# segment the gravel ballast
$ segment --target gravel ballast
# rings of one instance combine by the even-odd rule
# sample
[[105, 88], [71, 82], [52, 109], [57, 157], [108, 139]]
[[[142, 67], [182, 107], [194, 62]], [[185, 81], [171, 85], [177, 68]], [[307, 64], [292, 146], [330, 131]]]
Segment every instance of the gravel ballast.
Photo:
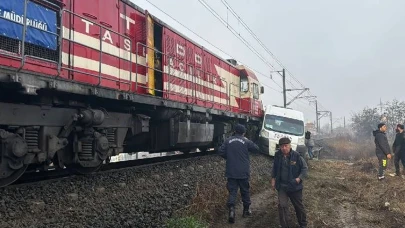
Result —
[[[113, 172], [95, 174], [90, 176], [81, 176], [58, 180], [42, 182], [26, 185], [9, 186], [0, 190], [0, 227], [146, 227], [162, 227], [168, 219], [177, 211], [187, 206], [194, 197], [197, 185], [208, 182], [218, 183], [218, 187], [224, 187], [225, 180], [224, 176], [225, 160], [216, 155], [189, 159], [187, 160], [127, 169]], [[261, 176], [269, 176], [271, 161], [266, 155], [251, 155], [252, 175]]]

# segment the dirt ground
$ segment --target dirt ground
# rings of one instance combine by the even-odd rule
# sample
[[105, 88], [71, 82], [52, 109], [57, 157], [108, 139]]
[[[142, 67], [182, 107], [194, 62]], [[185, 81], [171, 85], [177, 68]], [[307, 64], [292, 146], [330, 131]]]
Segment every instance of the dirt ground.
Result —
[[[366, 228], [379, 227], [405, 227], [405, 179], [388, 175], [394, 172], [392, 163], [386, 173], [386, 180], [382, 181], [377, 181], [377, 159], [371, 158], [355, 162], [351, 162], [339, 160], [322, 159], [309, 161], [309, 174], [308, 178], [304, 183], [304, 203], [307, 210], [308, 222], [308, 227], [362, 227]], [[277, 193], [269, 189], [252, 195], [252, 209], [253, 215], [249, 218], [242, 218], [242, 205], [238, 206], [237, 210], [236, 224], [227, 224], [227, 215], [225, 210], [211, 225], [211, 227], [279, 227], [277, 204]], [[290, 203], [290, 221], [293, 227], [298, 227], [296, 220], [295, 214]]]

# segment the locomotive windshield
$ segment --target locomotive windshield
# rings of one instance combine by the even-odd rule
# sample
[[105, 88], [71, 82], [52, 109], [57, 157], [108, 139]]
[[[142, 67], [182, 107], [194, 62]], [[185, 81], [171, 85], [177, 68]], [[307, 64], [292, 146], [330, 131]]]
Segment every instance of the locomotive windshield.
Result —
[[240, 88], [241, 92], [248, 92], [249, 86], [247, 77], [241, 77], [240, 84]]
[[300, 120], [290, 118], [266, 114], [264, 122], [265, 120], [264, 127], [265, 129], [278, 132], [283, 133], [299, 136], [303, 135], [304, 133], [304, 122]]
[[259, 99], [259, 88], [257, 84], [256, 83], [252, 83], [252, 87], [253, 97], [255, 99]]

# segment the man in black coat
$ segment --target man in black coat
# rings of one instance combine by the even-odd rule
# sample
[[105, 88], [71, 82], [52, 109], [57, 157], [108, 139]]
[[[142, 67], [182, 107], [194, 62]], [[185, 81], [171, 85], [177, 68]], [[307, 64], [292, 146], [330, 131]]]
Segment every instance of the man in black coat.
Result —
[[281, 227], [290, 227], [288, 223], [288, 199], [290, 199], [295, 209], [296, 214], [300, 227], [303, 228], [307, 226], [306, 211], [302, 201], [303, 180], [307, 175], [308, 167], [303, 157], [297, 152], [291, 149], [291, 142], [289, 138], [281, 138], [279, 141], [280, 150], [276, 152], [273, 165], [271, 184], [273, 189], [277, 189], [279, 202], [278, 206], [280, 223]]
[[394, 163], [396, 172], [396, 176], [401, 176], [400, 169], [399, 161], [402, 160], [403, 168], [405, 168], [405, 162], [404, 158], [405, 148], [405, 142], [404, 125], [400, 124], [397, 124], [396, 132], [397, 132], [393, 145], [394, 159]]
[[391, 153], [389, 144], [387, 138], [386, 133], [385, 133], [387, 129], [386, 125], [384, 123], [380, 123], [379, 125], [378, 123], [378, 130], [373, 131], [373, 136], [375, 137], [376, 155], [379, 161], [379, 163], [378, 180], [382, 180], [385, 178], [384, 174], [387, 167], [387, 159], [391, 159]]
[[240, 189], [244, 210], [243, 208], [243, 218], [252, 214], [249, 208], [251, 204], [249, 190], [250, 164], [249, 151], [259, 152], [259, 147], [255, 143], [244, 137], [246, 130], [243, 125], [239, 124], [235, 126], [235, 135], [228, 138], [221, 146], [218, 151], [219, 155], [226, 159], [226, 171], [225, 175], [227, 178], [227, 187], [229, 194], [227, 205], [229, 209], [229, 223], [235, 223], [235, 201], [237, 196], [238, 188]]

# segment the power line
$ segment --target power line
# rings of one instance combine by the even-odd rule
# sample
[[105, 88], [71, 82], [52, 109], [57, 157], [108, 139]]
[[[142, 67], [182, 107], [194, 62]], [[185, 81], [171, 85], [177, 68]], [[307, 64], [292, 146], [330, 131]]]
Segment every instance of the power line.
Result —
[[[295, 100], [298, 101], [295, 103], [299, 102], [303, 104], [307, 107], [311, 107], [311, 103], [307, 103], [304, 101], [299, 99]], [[286, 96], [290, 98], [290, 99], [294, 97], [292, 95], [288, 95]]]
[[[244, 42], [245, 45], [250, 46], [249, 49], [254, 50], [254, 52], [257, 56], [261, 58], [264, 63], [268, 64], [268, 61], [264, 60], [263, 59], [262, 55], [259, 54], [256, 49], [255, 49], [239, 34], [237, 34], [236, 30], [230, 25], [211, 7], [204, 1], [206, 0], [197, 0], [213, 15], [223, 24], [239, 39]], [[244, 27], [248, 29], [253, 36], [257, 38], [256, 39], [265, 49], [269, 54], [275, 57], [273, 53], [271, 53], [268, 49], [257, 37], [245, 23], [240, 18], [232, 8], [232, 13], [233, 13], [244, 26]], [[282, 68], [285, 68], [277, 58], [274, 59], [279, 63], [279, 65], [284, 67]], [[303, 88], [305, 88], [302, 83], [295, 79], [302, 87]], [[273, 65], [269, 65], [274, 69]], [[229, 6], [230, 7], [228, 3], [227, 6]]]
[[[237, 33], [235, 29], [224, 20], [218, 13], [203, 0], [197, 0], [213, 15], [223, 24], [239, 39], [252, 51], [266, 64], [270, 67], [274, 69], [274, 66], [271, 64], [266, 60], [264, 58], [255, 48], [253, 48], [251, 44], [244, 39], [241, 35]], [[289, 82], [292, 86], [294, 89], [294, 87], [293, 83], [289, 81]], [[270, 51], [267, 52], [269, 52], [273, 55]]]
[[239, 34], [236, 31], [233, 27], [228, 24], [227, 23], [217, 12], [213, 9], [203, 0], [198, 0], [206, 9], [210, 11], [211, 15], [212, 14], [222, 23], [239, 39], [256, 55], [266, 64], [271, 68], [275, 69], [274, 68], [274, 66], [270, 63], [248, 42]]
[[[226, 52], [222, 49], [213, 44], [209, 41], [201, 36], [173, 17], [157, 6], [153, 3], [148, 0], [144, 0], [161, 12], [167, 16], [186, 29], [216, 49], [222, 53], [230, 57], [235, 59], [234, 57]], [[247, 67], [258, 74], [263, 76], [269, 78], [274, 81], [276, 85], [282, 89], [282, 86], [277, 83], [269, 76], [261, 72], [238, 60], [239, 63]], [[262, 84], [267, 87], [278, 92], [277, 90], [261, 82], [261, 84]], [[269, 64], [272, 66], [270, 63]]]
[[[288, 70], [281, 62], [267, 47], [259, 38], [250, 28], [243, 20], [228, 3], [226, 0], [221, 0], [222, 3], [226, 6], [235, 17], [242, 25], [252, 36], [263, 48], [269, 55], [273, 57], [273, 58], [281, 67], [285, 69], [288, 74], [303, 88], [305, 88], [305, 86]], [[307, 91], [309, 95], [313, 96], [311, 95], [313, 94], [309, 91]], [[199, 0], [200, 2], [202, 1], [200, 0]]]
[[[186, 29], [210, 45], [215, 48], [222, 53], [230, 57], [235, 59], [234, 57], [220, 48], [213, 44], [209, 41], [189, 28], [179, 21], [164, 11], [154, 4], [148, 0], [144, 0], [161, 12]], [[282, 90], [283, 88], [280, 84], [276, 82], [273, 78], [255, 69], [240, 61], [237, 61], [241, 64], [244, 65], [252, 70], [258, 74], [270, 79]], [[282, 92], [262, 82], [261, 83], [261, 84], [278, 93], [282, 93]], [[243, 43], [248, 47], [250, 46], [252, 48], [248, 48], [252, 51], [255, 50], [244, 38], [239, 35], [241, 40], [246, 42], [247, 43]], [[264, 59], [264, 63], [268, 63], [269, 67], [271, 67], [274, 69], [273, 65], [268, 62]], [[230, 30], [234, 35], [238, 37], [235, 33], [237, 31], [231, 27], [234, 31]], [[292, 82], [288, 80], [287, 82], [294, 88], [294, 86]], [[259, 54], [259, 59], [261, 55]], [[217, 15], [221, 18], [218, 14]]]
[[[233, 9], [227, 2], [226, 0], [221, 0], [222, 2], [231, 12], [245, 28], [253, 37], [263, 48], [270, 56], [272, 56], [274, 60], [290, 74], [292, 78], [294, 78], [304, 89], [305, 87], [305, 86], [295, 78], [281, 62], [264, 44], [258, 37], [250, 28], [242, 19]], [[202, 2], [200, 0], [198, 1]]]
[[[233, 9], [226, 1], [227, 0], [221, 0], [224, 5], [229, 9], [230, 9], [231, 12], [238, 20], [247, 30], [256, 40], [266, 51], [269, 54], [278, 62], [280, 66], [282, 66], [279, 62], [275, 55], [267, 48], [257, 36], [242, 19]], [[205, 0], [199, 0], [200, 2]]]

